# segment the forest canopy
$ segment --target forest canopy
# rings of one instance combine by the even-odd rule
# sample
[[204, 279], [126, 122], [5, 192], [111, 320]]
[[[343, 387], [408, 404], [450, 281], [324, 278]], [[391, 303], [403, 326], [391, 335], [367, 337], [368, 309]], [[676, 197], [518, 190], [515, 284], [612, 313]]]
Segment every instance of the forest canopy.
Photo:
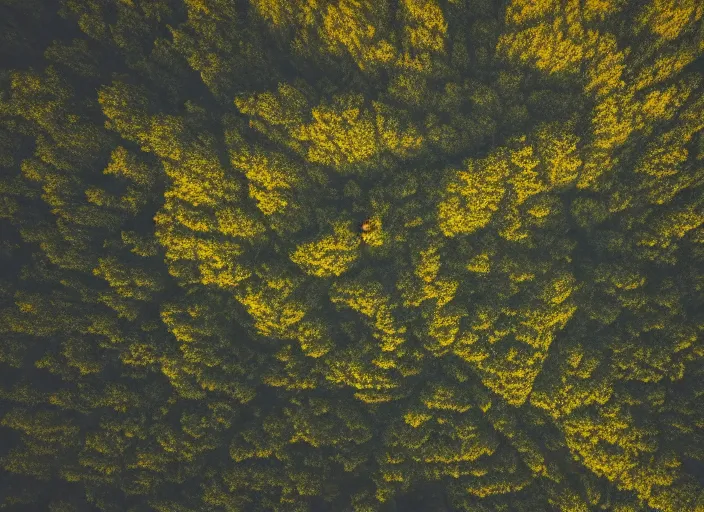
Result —
[[704, 3], [697, 0], [0, 0], [0, 510], [67, 512], [427, 512], [704, 512]]

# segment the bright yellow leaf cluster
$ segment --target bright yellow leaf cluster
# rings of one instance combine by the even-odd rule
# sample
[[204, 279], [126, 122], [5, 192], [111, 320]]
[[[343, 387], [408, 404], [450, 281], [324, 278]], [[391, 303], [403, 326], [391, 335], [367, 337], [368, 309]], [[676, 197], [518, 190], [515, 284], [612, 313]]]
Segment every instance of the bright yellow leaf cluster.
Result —
[[351, 222], [340, 221], [333, 225], [334, 233], [317, 240], [300, 244], [290, 256], [291, 260], [298, 265], [304, 272], [317, 277], [326, 277], [339, 276], [348, 271], [359, 257], [358, 250], [360, 240], [357, 234], [353, 231]]
[[693, 27], [704, 15], [704, 5], [700, 2], [696, 0], [651, 0], [645, 8], [640, 18], [640, 23], [647, 26], [652, 32], [665, 40], [672, 40], [677, 38], [684, 31], [689, 27]]
[[[554, 212], [555, 202], [542, 193], [570, 186], [578, 179], [583, 164], [576, 151], [579, 140], [572, 132], [569, 123], [541, 125], [530, 138], [525, 136], [509, 141], [509, 148], [501, 147], [482, 160], [468, 160], [466, 171], [456, 171], [443, 192], [437, 211], [439, 226], [445, 236], [451, 237], [471, 234], [487, 226], [501, 208], [498, 225], [500, 235], [507, 240], [520, 241], [528, 238], [527, 226], [541, 225], [545, 217]], [[526, 220], [526, 213], [534, 218]]]
[[548, 125], [539, 130], [536, 135], [538, 151], [545, 166], [547, 177], [547, 182], [551, 188], [561, 188], [571, 184], [577, 179], [582, 162], [578, 155], [577, 148], [579, 138], [568, 131], [563, 131], [559, 125]]
[[243, 172], [249, 181], [249, 194], [256, 202], [259, 209], [266, 215], [281, 213], [291, 207], [292, 191], [301, 181], [301, 170], [282, 154], [270, 152], [265, 153], [258, 148], [253, 153], [246, 150], [238, 154], [231, 152], [231, 159], [233, 166]]
[[378, 37], [378, 30], [374, 23], [374, 16], [383, 2], [367, 0], [340, 0], [335, 4], [329, 4], [324, 15], [321, 33], [331, 52], [338, 54], [341, 47], [346, 49], [360, 68], [364, 70], [393, 61], [395, 54], [395, 50], [389, 42]]
[[298, 283], [295, 279], [284, 275], [278, 276], [270, 275], [260, 284], [248, 283], [244, 290], [240, 291], [237, 298], [243, 304], [254, 321], [254, 325], [258, 332], [264, 336], [271, 336], [283, 338], [288, 338], [292, 327], [303, 319], [307, 311], [305, 305], [292, 297]]
[[382, 351], [389, 352], [394, 350], [405, 341], [406, 327], [398, 324], [392, 313], [395, 307], [384, 293], [381, 284], [377, 282], [358, 282], [337, 282], [333, 284], [330, 294], [330, 299], [333, 303], [343, 305], [359, 313], [369, 319], [370, 324], [373, 328], [373, 336], [382, 342], [380, 347]]
[[447, 23], [445, 20], [443, 12], [436, 0], [403, 0], [402, 4], [405, 9], [405, 16], [407, 24], [405, 28], [410, 44], [415, 50], [440, 53], [444, 51], [445, 47], [445, 38], [447, 30]]
[[304, 141], [308, 144], [307, 157], [309, 161], [339, 168], [347, 165], [361, 163], [370, 159], [379, 153], [381, 149], [378, 143], [375, 124], [371, 113], [363, 108], [364, 98], [360, 95], [337, 96], [332, 105], [323, 105], [313, 108], [311, 115], [313, 119], [312, 123], [298, 126], [293, 135], [299, 140]]
[[486, 226], [490, 221], [493, 215], [497, 210], [506, 190], [504, 182], [509, 174], [509, 168], [505, 152], [496, 152], [484, 160], [468, 162], [466, 171], [458, 171], [453, 181], [448, 185], [446, 198], [438, 205], [438, 219], [440, 228], [446, 236], [454, 236], [458, 234], [470, 234]]

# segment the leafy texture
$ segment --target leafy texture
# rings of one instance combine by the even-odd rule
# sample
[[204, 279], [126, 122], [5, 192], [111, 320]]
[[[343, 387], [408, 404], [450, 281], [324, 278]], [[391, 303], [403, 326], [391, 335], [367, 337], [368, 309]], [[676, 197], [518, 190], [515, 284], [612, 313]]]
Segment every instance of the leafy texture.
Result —
[[470, 512], [704, 512], [704, 60], [704, 4], [696, 0], [65, 0], [0, 0], [0, 482], [0, 510], [68, 512], [319, 512], [463, 511]]

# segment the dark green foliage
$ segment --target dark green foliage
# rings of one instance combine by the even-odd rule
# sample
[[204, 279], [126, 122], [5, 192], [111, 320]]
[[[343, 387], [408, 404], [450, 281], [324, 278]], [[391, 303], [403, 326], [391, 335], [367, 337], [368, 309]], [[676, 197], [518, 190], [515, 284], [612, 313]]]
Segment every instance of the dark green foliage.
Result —
[[703, 84], [704, 8], [695, 0], [511, 0], [64, 0], [57, 2], [0, 0], [0, 510], [71, 512], [429, 511], [704, 512], [704, 88]]

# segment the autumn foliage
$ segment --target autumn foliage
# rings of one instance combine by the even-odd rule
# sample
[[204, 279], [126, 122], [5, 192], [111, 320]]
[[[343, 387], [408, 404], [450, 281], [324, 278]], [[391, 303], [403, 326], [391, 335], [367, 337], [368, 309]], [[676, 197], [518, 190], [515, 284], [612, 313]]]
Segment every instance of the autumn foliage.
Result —
[[0, 510], [67, 512], [317, 512], [465, 511], [470, 512], [704, 512], [704, 412], [704, 3], [694, 0], [126, 0], [0, 1]]

